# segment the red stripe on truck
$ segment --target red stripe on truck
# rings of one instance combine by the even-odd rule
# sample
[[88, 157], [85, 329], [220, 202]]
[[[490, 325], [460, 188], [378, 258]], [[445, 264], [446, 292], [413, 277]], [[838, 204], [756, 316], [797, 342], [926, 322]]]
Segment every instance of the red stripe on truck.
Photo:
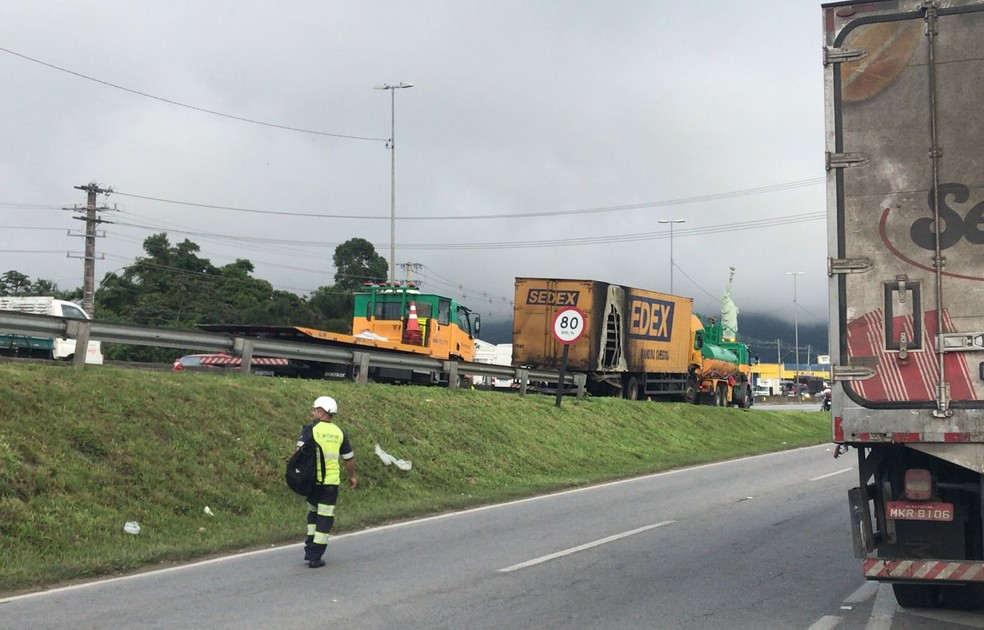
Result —
[[863, 564], [865, 578], [873, 579], [918, 580], [931, 580], [969, 582], [984, 582], [984, 562], [953, 562], [934, 560], [898, 560], [866, 559]]

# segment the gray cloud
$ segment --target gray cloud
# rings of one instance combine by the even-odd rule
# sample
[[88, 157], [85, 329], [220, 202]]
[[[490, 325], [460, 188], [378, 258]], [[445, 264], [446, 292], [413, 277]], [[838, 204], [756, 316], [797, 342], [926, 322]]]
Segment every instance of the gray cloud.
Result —
[[[766, 0], [756, 3], [702, 2], [685, 5], [652, 2], [296, 2], [99, 2], [87, 1], [16, 6], [0, 26], [3, 48], [145, 94], [243, 118], [321, 132], [376, 138], [390, 136], [390, 95], [372, 86], [407, 81], [416, 87], [396, 93], [397, 262], [423, 262], [426, 287], [479, 301], [483, 315], [506, 319], [515, 276], [583, 277], [669, 291], [669, 230], [658, 219], [684, 218], [674, 231], [674, 293], [693, 296], [699, 308], [713, 313], [732, 264], [737, 268], [733, 297], [741, 309], [792, 317], [792, 282], [784, 271], [806, 271], [797, 281], [802, 323], [826, 317], [824, 190], [820, 4]], [[358, 215], [365, 219], [320, 219], [206, 209], [116, 195], [106, 201], [123, 207], [97, 248], [107, 257], [97, 265], [97, 275], [122, 267], [142, 253], [140, 243], [151, 233], [167, 230], [173, 243], [190, 237], [216, 265], [246, 256], [273, 285], [303, 294], [332, 281], [333, 245], [354, 237], [366, 238], [389, 258], [390, 155], [382, 142], [303, 133], [238, 121], [151, 99], [0, 52], [8, 96], [1, 106], [0, 221], [5, 227], [0, 267], [58, 281], [62, 289], [81, 285], [81, 261], [63, 254], [83, 247], [64, 231], [80, 227], [61, 207], [85, 201], [73, 186], [95, 181], [132, 195], [283, 212]], [[523, 214], [661, 202], [810, 180], [814, 183], [763, 194], [609, 212], [503, 219], [420, 221], [409, 217]], [[640, 234], [663, 233], [646, 241], [512, 248], [510, 243]], [[814, 218], [781, 226], [712, 231], [712, 227], [807, 215]], [[423, 248], [472, 243], [499, 244], [480, 249]], [[258, 237], [296, 243], [257, 243]]]

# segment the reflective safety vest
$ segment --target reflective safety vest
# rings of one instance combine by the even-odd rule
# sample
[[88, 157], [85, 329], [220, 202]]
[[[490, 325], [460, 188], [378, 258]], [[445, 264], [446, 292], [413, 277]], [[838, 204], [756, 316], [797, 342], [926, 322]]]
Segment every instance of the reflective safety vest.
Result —
[[[324, 470], [319, 470], [320, 483], [327, 485], [338, 485], [340, 481], [340, 471], [339, 458], [343, 443], [347, 441], [341, 428], [331, 422], [319, 421], [312, 426], [312, 434], [314, 439], [320, 446], [324, 454]], [[319, 469], [321, 464], [319, 459]]]

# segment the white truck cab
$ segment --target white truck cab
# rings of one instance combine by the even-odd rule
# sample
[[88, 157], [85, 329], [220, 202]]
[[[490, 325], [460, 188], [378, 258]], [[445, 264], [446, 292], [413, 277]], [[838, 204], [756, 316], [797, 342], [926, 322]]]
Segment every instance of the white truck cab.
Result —
[[[4, 334], [0, 336], [0, 352], [25, 356], [33, 356], [52, 359], [71, 359], [74, 355], [76, 344], [75, 339], [52, 339]], [[81, 307], [71, 302], [46, 296], [0, 296], [0, 310], [4, 310], [82, 320], [91, 319]], [[100, 341], [89, 341], [86, 354], [86, 364], [104, 364]]]

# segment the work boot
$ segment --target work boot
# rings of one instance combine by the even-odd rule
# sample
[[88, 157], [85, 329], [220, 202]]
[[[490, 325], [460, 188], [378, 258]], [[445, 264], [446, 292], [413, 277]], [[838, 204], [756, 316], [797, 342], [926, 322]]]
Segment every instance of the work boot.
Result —
[[326, 565], [326, 563], [323, 559], [319, 558], [311, 558], [308, 563], [308, 568], [318, 568], [322, 567]]

